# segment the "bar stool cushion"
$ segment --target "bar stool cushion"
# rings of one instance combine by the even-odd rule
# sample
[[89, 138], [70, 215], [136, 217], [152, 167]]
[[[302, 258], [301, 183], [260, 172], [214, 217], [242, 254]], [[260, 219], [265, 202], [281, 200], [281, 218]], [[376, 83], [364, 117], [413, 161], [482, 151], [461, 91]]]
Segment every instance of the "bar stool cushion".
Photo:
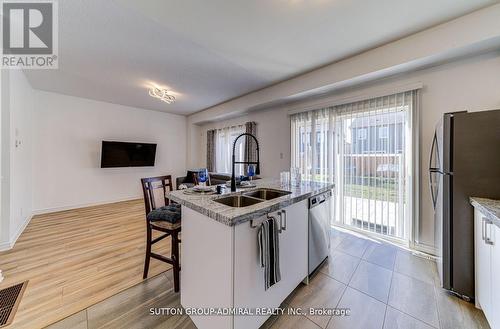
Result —
[[175, 223], [181, 220], [181, 208], [179, 204], [171, 204], [173, 205], [168, 205], [151, 211], [147, 216], [147, 220], [151, 222], [166, 221], [170, 223]]

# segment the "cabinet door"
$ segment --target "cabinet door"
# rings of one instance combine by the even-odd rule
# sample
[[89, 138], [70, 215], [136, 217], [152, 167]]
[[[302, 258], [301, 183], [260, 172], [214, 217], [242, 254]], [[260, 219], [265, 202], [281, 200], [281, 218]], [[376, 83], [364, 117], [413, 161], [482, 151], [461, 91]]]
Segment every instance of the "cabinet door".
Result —
[[[245, 308], [277, 308], [291, 292], [297, 287], [307, 274], [307, 201], [305, 201], [290, 206], [284, 209], [286, 218], [282, 218], [282, 223], [286, 225], [286, 229], [279, 234], [280, 262], [281, 281], [266, 290], [264, 288], [264, 270], [260, 265], [260, 258], [258, 242], [258, 228], [252, 228], [248, 222], [235, 226], [234, 253], [234, 306]], [[241, 329], [249, 328], [254, 329], [262, 325], [269, 316], [234, 316], [234, 328]], [[279, 211], [269, 214], [280, 219]]]
[[493, 224], [489, 224], [489, 237], [493, 244], [491, 246], [491, 301], [492, 299], [491, 308], [493, 317], [490, 321], [491, 328], [500, 328], [500, 247], [499, 243], [500, 235], [500, 228]]
[[[260, 254], [258, 242], [258, 232], [259, 228], [252, 228], [250, 223], [246, 222], [235, 226], [234, 253], [234, 307], [239, 308], [276, 308], [282, 303], [282, 282], [279, 282], [271, 287], [266, 291], [264, 288], [264, 270], [260, 264]], [[250, 329], [257, 328], [265, 322], [268, 316], [234, 316], [234, 328], [240, 329]], [[277, 218], [277, 212], [268, 214]], [[265, 219], [261, 218], [258, 221]], [[280, 248], [282, 247], [280, 242]]]
[[295, 289], [299, 284], [308, 274], [308, 208], [307, 199], [283, 209], [283, 222], [286, 223], [286, 227], [280, 235], [280, 265], [282, 286], [284, 286], [283, 299], [287, 297], [289, 293]]
[[485, 235], [485, 224], [483, 215], [476, 209], [474, 218], [475, 224], [475, 263], [476, 267], [475, 271], [476, 293], [476, 299], [477, 303], [483, 310], [487, 317], [490, 312], [491, 304], [491, 254], [490, 256], [491, 250], [490, 245], [486, 244], [485, 240], [483, 239]]

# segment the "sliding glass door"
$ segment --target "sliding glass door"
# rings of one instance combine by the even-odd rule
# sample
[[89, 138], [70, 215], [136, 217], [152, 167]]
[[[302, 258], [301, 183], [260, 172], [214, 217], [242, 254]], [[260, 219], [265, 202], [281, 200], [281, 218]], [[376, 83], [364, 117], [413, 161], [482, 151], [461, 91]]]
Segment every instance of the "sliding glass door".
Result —
[[388, 108], [345, 115], [340, 118], [340, 174], [342, 178], [342, 184], [338, 186], [340, 205], [340, 219], [343, 224], [356, 228], [380, 234], [402, 239], [405, 233], [406, 193], [406, 137], [408, 110], [404, 108]]
[[414, 92], [409, 92], [305, 113], [292, 116], [292, 165], [300, 168], [304, 177], [311, 180], [336, 182], [336, 215], [333, 220], [333, 224], [347, 227], [402, 241], [408, 242], [412, 225], [412, 174], [413, 168], [412, 125]]

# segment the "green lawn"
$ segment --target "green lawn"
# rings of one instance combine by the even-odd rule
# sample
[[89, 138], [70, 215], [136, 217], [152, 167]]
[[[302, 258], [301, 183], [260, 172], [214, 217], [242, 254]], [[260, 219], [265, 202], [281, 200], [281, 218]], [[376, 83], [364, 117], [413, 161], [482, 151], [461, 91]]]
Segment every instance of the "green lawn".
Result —
[[346, 184], [344, 191], [344, 196], [349, 196], [353, 197], [384, 201], [397, 202], [398, 200], [398, 186], [395, 184], [388, 184], [376, 186], [366, 186], [354, 184]]
[[[364, 176], [366, 177], [356, 176], [345, 176], [345, 184], [344, 196], [347, 196], [361, 198], [384, 201], [398, 202], [398, 197], [399, 189], [396, 178], [374, 177]], [[326, 181], [326, 177], [316, 174], [313, 180], [320, 181]], [[348, 182], [354, 182], [351, 184]]]

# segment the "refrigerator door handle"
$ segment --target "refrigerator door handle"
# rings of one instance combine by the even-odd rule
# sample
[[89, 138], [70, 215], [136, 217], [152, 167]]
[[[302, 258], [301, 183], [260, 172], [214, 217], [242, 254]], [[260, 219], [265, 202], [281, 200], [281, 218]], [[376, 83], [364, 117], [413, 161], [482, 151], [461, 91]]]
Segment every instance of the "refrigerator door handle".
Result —
[[435, 132], [432, 143], [429, 161], [429, 183], [431, 194], [432, 201], [434, 210], [436, 208], [437, 198], [437, 194], [434, 188], [433, 176], [437, 173], [439, 172], [439, 168], [436, 168], [431, 165], [433, 165], [432, 160], [435, 153], [438, 158], [440, 156], [434, 151], [438, 152], [437, 145], [437, 132]]
[[439, 151], [437, 143], [437, 132], [435, 132], [431, 148], [429, 160], [429, 171], [432, 172], [439, 172], [441, 168], [437, 167], [433, 167], [433, 163], [432, 162], [434, 153], [435, 155], [436, 153], [437, 161], [437, 165], [439, 166], [440, 161], [439, 160], [439, 155], [438, 153]]
[[435, 172], [431, 172], [429, 173], [430, 177], [430, 184], [431, 196], [433, 205], [433, 209], [437, 208], [436, 207], [437, 200], [437, 196], [434, 191], [433, 182], [432, 178], [434, 173]]

